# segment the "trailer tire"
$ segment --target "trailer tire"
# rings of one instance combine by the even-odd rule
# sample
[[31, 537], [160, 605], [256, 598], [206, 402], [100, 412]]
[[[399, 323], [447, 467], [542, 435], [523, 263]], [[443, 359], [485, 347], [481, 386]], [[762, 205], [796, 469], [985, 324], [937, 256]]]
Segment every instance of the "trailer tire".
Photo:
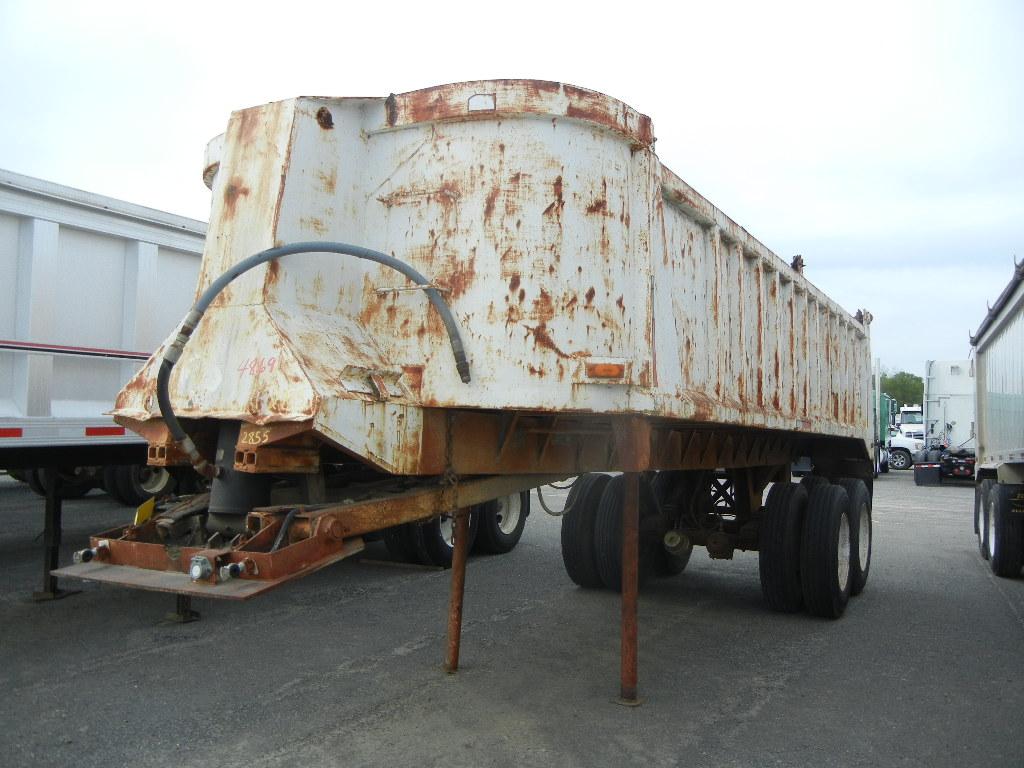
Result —
[[910, 452], [905, 449], [899, 448], [893, 448], [890, 452], [889, 468], [896, 470], [906, 470], [912, 468], [913, 462]]
[[[56, 469], [58, 482], [57, 493], [62, 500], [71, 500], [84, 497], [96, 484], [91, 472], [84, 471], [79, 472], [80, 467], [71, 469]], [[49, 473], [55, 471], [51, 468], [34, 468], [26, 471], [26, 481], [33, 492], [42, 497], [46, 498], [46, 487]]]
[[800, 572], [801, 556], [801, 542], [808, 501], [808, 489], [803, 483], [774, 483], [768, 494], [759, 534], [759, 574], [764, 600], [772, 610], [792, 613], [800, 611], [803, 606], [803, 591]]
[[117, 485], [119, 500], [127, 506], [138, 506], [150, 498], [165, 495], [173, 491], [174, 483], [174, 478], [166, 468], [160, 467], [150, 467], [146, 465], [123, 465], [115, 468], [115, 480]]
[[821, 486], [829, 485], [830, 481], [825, 477], [818, 475], [804, 475], [800, 481], [800, 485], [806, 488], [809, 494], [814, 488]]
[[[621, 591], [622, 563], [622, 520], [625, 485], [625, 476], [619, 475], [610, 480], [602, 495], [597, 514], [595, 534], [595, 550], [597, 566], [603, 585], [614, 591]], [[638, 580], [641, 587], [654, 575], [656, 557], [661, 546], [660, 536], [644, 536], [644, 519], [657, 514], [657, 502], [648, 481], [643, 476], [639, 479], [640, 493], [640, 504], [639, 515], [640, 521]]]
[[1015, 578], [1020, 572], [1024, 558], [1024, 517], [1021, 513], [1021, 508], [1024, 504], [1024, 486], [996, 483], [988, 495], [989, 502], [988, 509], [989, 522], [988, 531], [988, 545], [990, 566], [994, 575], [1005, 578]]
[[860, 595], [866, 585], [870, 567], [873, 539], [872, 500], [866, 484], [862, 480], [851, 478], [842, 478], [838, 482], [847, 492], [849, 500], [850, 540], [850, 596]]
[[844, 487], [829, 484], [811, 490], [803, 530], [800, 573], [805, 606], [812, 615], [833, 619], [839, 618], [845, 610], [850, 592], [850, 522], [848, 513], [849, 499]]
[[596, 563], [595, 528], [598, 510], [604, 492], [611, 479], [609, 475], [598, 473], [587, 473], [577, 479], [568, 495], [565, 506], [569, 511], [562, 515], [560, 536], [563, 565], [568, 576], [577, 585], [584, 588], [600, 588], [604, 586]]
[[477, 531], [475, 545], [478, 552], [489, 554], [504, 554], [513, 550], [521, 539], [530, 511], [530, 492], [524, 491], [493, 500], [478, 506], [475, 511], [477, 519]]
[[383, 531], [383, 538], [387, 551], [392, 558], [400, 562], [413, 562], [413, 554], [406, 548], [406, 539], [402, 530], [403, 525], [389, 527]]
[[399, 526], [400, 534], [404, 544], [404, 548], [407, 553], [407, 560], [412, 563], [429, 566], [435, 565], [427, 550], [422, 523], [407, 523]]
[[[443, 514], [423, 523], [410, 524], [419, 528], [423, 543], [423, 550], [426, 554], [426, 560], [422, 563], [447, 568], [451, 567], [454, 551], [455, 518], [447, 514]], [[468, 549], [472, 549], [478, 534], [480, 517], [479, 507], [475, 507], [469, 511], [470, 519]], [[414, 536], [412, 542], [416, 553], [421, 552]]]

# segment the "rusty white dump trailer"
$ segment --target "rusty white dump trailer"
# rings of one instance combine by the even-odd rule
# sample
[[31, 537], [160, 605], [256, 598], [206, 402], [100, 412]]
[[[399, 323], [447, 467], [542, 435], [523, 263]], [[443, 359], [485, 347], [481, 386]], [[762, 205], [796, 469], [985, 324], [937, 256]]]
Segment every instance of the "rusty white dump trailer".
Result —
[[[298, 98], [239, 111], [209, 148], [205, 175], [214, 196], [195, 308], [120, 394], [114, 418], [146, 438], [153, 466], [192, 464], [211, 479], [211, 494], [163, 506], [150, 521], [100, 534], [65, 574], [190, 595], [245, 598], [358, 551], [366, 534], [451, 514], [455, 527], [447, 667], [456, 668], [470, 508], [577, 475], [563, 519], [562, 548], [567, 572], [581, 586], [621, 589], [623, 602], [623, 699], [636, 694], [636, 592], [645, 577], [681, 572], [695, 544], [721, 559], [738, 550], [759, 550], [763, 591], [769, 606], [836, 617], [865, 582], [870, 558], [871, 420], [868, 315], [851, 316], [773, 253], [659, 162], [650, 118], [601, 93], [558, 83], [509, 79], [455, 84], [381, 98]], [[817, 475], [800, 485], [790, 483], [790, 463], [810, 455]], [[500, 542], [501, 515], [478, 524]]]
[[1024, 264], [1018, 264], [1010, 282], [988, 312], [970, 341], [976, 352], [976, 398], [977, 432], [975, 504], [975, 531], [982, 557], [989, 560], [993, 572], [998, 576], [1012, 578], [1020, 574], [1024, 557]]

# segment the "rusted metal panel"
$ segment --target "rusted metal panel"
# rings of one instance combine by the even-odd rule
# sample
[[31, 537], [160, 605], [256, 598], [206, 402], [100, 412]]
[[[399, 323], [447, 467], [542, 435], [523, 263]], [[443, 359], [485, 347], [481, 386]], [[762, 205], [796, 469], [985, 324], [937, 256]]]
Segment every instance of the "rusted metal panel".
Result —
[[[377, 99], [300, 98], [236, 112], [206, 162], [214, 203], [200, 288], [243, 257], [274, 244], [323, 239], [369, 246], [407, 261], [441, 287], [461, 326], [471, 363], [472, 381], [463, 385], [454, 367], [443, 325], [421, 292], [379, 264], [326, 254], [288, 256], [239, 278], [204, 317], [171, 380], [171, 399], [181, 417], [239, 419], [256, 425], [308, 421], [322, 438], [396, 475], [436, 473], [438, 453], [427, 409], [611, 414], [868, 440], [868, 329], [660, 163], [654, 151], [650, 120], [608, 96], [565, 85], [532, 81], [490, 81], [451, 85]], [[155, 366], [149, 365], [121, 393], [116, 414], [123, 419], [156, 419]], [[621, 366], [621, 376], [602, 378], [591, 374], [606, 362]]]

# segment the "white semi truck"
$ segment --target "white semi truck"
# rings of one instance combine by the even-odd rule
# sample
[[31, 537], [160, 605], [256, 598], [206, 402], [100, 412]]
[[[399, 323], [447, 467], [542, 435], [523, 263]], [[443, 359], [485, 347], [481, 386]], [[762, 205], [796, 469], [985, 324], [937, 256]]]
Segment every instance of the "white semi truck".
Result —
[[1000, 577], [1016, 577], [1020, 573], [1024, 556], [1024, 264], [1016, 265], [1013, 277], [985, 317], [971, 342], [976, 352], [977, 452], [975, 506], [975, 531], [982, 557], [989, 560], [993, 572]]

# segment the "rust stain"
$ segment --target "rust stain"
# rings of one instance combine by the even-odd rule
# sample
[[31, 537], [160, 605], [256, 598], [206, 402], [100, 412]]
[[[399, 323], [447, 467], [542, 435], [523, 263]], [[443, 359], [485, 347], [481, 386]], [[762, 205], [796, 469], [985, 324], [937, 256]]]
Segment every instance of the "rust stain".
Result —
[[624, 302], [624, 298], [621, 294], [617, 299], [615, 303], [620, 309], [620, 310], [624, 315], [625, 309]]
[[450, 292], [448, 296], [449, 299], [454, 299], [464, 295], [476, 277], [476, 256], [475, 250], [467, 260], [457, 262], [445, 281], [446, 286]]
[[402, 365], [404, 378], [406, 385], [415, 396], [419, 399], [422, 389], [422, 382], [424, 369], [424, 365]]
[[337, 182], [337, 169], [332, 169], [328, 174], [322, 171], [317, 172], [323, 190], [326, 194], [331, 195], [335, 194]]
[[541, 287], [538, 298], [533, 301], [533, 317], [544, 323], [554, 318], [555, 314], [555, 308], [550, 294], [543, 288]]
[[329, 229], [319, 217], [303, 217], [299, 219], [300, 227], [304, 227], [313, 231], [318, 235], [322, 236], [326, 234]]
[[249, 144], [256, 136], [262, 123], [262, 108], [255, 107], [237, 112], [238, 116], [237, 131], [239, 140], [243, 144]]
[[316, 114], [316, 118], [317, 122], [322, 129], [329, 130], [334, 128], [333, 116], [329, 109], [321, 105]]
[[543, 212], [545, 216], [553, 215], [560, 218], [564, 206], [563, 189], [563, 180], [561, 175], [557, 176], [552, 185], [555, 199]]
[[511, 278], [509, 284], [509, 291], [513, 293], [519, 289], [521, 279], [519, 273], [514, 273]]
[[247, 197], [251, 190], [245, 184], [243, 179], [238, 176], [234, 176], [228, 182], [224, 190], [223, 197], [225, 206], [224, 217], [230, 219], [235, 218], [237, 202], [240, 197]]
[[553, 351], [559, 358], [566, 359], [574, 359], [589, 356], [590, 352], [584, 352], [567, 353], [558, 346], [551, 337], [545, 322], [542, 322], [533, 327], [523, 324], [528, 333], [534, 336], [535, 345]]
[[590, 287], [586, 292], [585, 297], [585, 301], [588, 306], [591, 305], [596, 294], [595, 287]]
[[519, 303], [523, 302], [525, 298], [525, 289], [520, 288], [518, 295], [518, 299]]
[[484, 221], [489, 221], [493, 215], [497, 199], [501, 191], [500, 187], [495, 186], [488, 194], [485, 201], [484, 216]]

